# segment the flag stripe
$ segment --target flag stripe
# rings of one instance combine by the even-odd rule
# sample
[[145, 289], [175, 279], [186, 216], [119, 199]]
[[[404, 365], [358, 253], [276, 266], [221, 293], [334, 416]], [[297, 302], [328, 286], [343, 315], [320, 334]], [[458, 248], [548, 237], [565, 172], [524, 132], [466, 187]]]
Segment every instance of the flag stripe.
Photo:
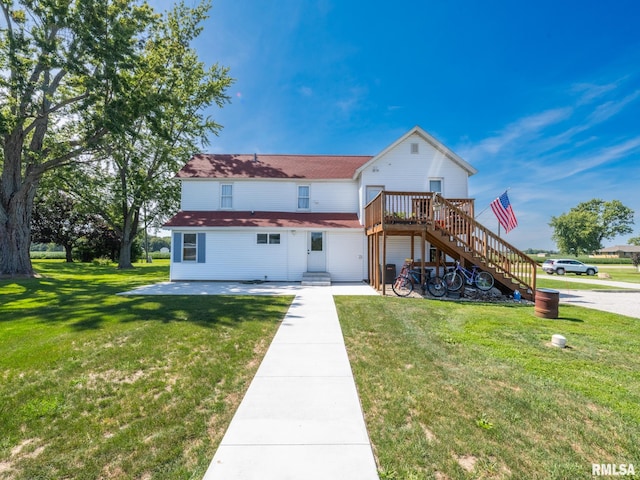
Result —
[[494, 200], [490, 205], [499, 222], [504, 227], [506, 234], [518, 225], [516, 218], [506, 192]]

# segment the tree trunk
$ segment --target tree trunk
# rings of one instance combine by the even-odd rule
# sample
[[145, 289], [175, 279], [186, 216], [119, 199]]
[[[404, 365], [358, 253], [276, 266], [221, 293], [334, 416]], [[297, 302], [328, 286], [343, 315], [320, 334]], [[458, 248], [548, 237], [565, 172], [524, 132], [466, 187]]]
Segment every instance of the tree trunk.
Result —
[[0, 178], [0, 276], [34, 276], [29, 253], [31, 238], [31, 219], [34, 199], [40, 176], [34, 174], [30, 167], [26, 167], [24, 178], [22, 151], [24, 134], [20, 128], [16, 128], [10, 135], [4, 135], [2, 167]]
[[139, 219], [139, 209], [133, 207], [128, 210], [124, 216], [124, 224], [122, 229], [120, 251], [118, 269], [133, 269], [132, 258], [131, 252], [137, 231]]
[[29, 252], [31, 240], [30, 222], [35, 188], [24, 188], [17, 192], [10, 200], [7, 205], [0, 206], [0, 275], [9, 276], [34, 276]]
[[71, 263], [73, 262], [72, 253], [72, 246], [71, 244], [67, 244], [65, 245], [64, 245], [66, 260], [67, 263]]

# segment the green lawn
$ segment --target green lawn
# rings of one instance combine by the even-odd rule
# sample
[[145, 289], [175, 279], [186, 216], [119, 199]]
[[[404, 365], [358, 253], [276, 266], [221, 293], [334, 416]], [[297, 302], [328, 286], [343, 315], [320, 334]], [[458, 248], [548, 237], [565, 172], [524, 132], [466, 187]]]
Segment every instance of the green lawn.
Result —
[[[640, 464], [640, 320], [561, 304], [559, 320], [535, 318], [533, 306], [459, 303], [419, 299], [336, 297], [337, 307], [382, 479], [425, 479], [509, 478], [562, 479], [591, 478], [591, 463]], [[569, 349], [550, 347], [551, 335], [559, 332], [567, 337]]]
[[606, 265], [598, 265], [599, 272], [609, 274], [611, 278], [607, 279], [601, 279], [595, 276], [567, 274], [563, 276], [553, 275], [548, 275], [539, 267], [537, 271], [537, 277], [536, 288], [549, 288], [553, 289], [564, 288], [574, 290], [620, 290], [620, 287], [611, 286], [604, 284], [594, 284], [575, 282], [574, 279], [582, 279], [625, 282], [638, 284], [638, 288], [640, 288], [640, 273], [634, 266]]
[[137, 286], [167, 280], [168, 261], [139, 265], [135, 271], [117, 271], [114, 267], [46, 261], [33, 262], [42, 278], [18, 280], [0, 280], [0, 432], [0, 479], [90, 479], [103, 478], [186, 479], [202, 477], [292, 298], [279, 297], [157, 296], [122, 297], [114, 294]]

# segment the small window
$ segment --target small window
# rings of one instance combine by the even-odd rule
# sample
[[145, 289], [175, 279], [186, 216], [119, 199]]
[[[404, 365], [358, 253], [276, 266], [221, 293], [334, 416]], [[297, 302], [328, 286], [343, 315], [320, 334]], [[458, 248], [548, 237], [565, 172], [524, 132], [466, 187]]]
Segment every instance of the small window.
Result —
[[440, 179], [430, 179], [429, 182], [429, 191], [432, 192], [438, 193], [442, 194], [442, 180]]
[[197, 259], [197, 233], [185, 233], [183, 236], [183, 262], [195, 262]]
[[366, 204], [367, 204], [377, 196], [380, 192], [384, 190], [384, 186], [366, 186]]
[[257, 235], [257, 244], [280, 244], [280, 234], [274, 234], [272, 233], [268, 234], [264, 233], [260, 233], [258, 234]]
[[310, 205], [310, 186], [298, 186], [298, 209], [309, 209]]
[[419, 152], [419, 144], [417, 143], [411, 143], [411, 154], [418, 154]]
[[269, 234], [269, 244], [280, 244], [280, 234]]
[[221, 184], [221, 194], [220, 207], [223, 209], [231, 209], [233, 205], [232, 199], [233, 197], [233, 184]]

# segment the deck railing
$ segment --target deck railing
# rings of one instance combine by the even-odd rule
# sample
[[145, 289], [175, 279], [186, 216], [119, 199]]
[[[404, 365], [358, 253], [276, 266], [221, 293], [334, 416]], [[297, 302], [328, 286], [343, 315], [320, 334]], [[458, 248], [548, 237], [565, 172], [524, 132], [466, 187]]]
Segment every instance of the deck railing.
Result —
[[[377, 225], [398, 224], [423, 224], [441, 219], [437, 209], [438, 201], [443, 198], [438, 193], [430, 192], [401, 192], [381, 191], [365, 208], [365, 227], [370, 228]], [[474, 199], [448, 199], [448, 203], [455, 206], [470, 217], [474, 215]]]
[[434, 192], [399, 192], [381, 191], [365, 208], [365, 228], [368, 230], [377, 226], [386, 229], [402, 224], [429, 225], [444, 232], [455, 239], [459, 248], [471, 251], [484, 263], [503, 275], [511, 277], [535, 292], [536, 263], [523, 253], [473, 219], [474, 211], [473, 199], [446, 199]]
[[439, 211], [436, 225], [455, 237], [459, 246], [470, 250], [480, 257], [484, 263], [499, 272], [527, 286], [531, 291], [535, 293], [536, 273], [536, 262], [512, 245], [485, 227], [460, 209], [455, 203], [440, 197], [436, 207]]

